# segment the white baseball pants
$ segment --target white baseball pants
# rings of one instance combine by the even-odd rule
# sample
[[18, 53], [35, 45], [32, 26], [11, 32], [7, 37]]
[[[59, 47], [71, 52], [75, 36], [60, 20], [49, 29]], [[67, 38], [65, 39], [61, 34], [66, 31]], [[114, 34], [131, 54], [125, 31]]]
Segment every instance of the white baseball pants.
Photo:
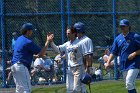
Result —
[[16, 92], [14, 93], [31, 93], [31, 86], [30, 75], [28, 70], [27, 67], [25, 67], [22, 63], [18, 62], [19, 63], [15, 63], [15, 64], [11, 66], [11, 69], [15, 84], [16, 84]]
[[86, 93], [86, 88], [85, 84], [81, 83], [80, 79], [81, 79], [83, 73], [85, 73], [84, 68], [83, 66], [79, 66], [75, 67], [68, 67], [67, 73], [66, 84], [67, 89], [67, 93]]
[[129, 69], [128, 71], [124, 71], [123, 74], [124, 80], [125, 78], [126, 88], [129, 90], [135, 89], [135, 81], [139, 72], [139, 69]]

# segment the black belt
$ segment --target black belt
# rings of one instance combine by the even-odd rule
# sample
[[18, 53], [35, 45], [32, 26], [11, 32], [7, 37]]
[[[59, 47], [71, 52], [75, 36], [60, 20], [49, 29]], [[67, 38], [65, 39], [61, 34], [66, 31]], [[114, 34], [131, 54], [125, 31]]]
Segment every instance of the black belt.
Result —
[[22, 63], [18, 61], [17, 64], [22, 64]]
[[77, 65], [72, 67], [70, 66], [66, 67], [69, 68], [79, 67], [83, 65]]

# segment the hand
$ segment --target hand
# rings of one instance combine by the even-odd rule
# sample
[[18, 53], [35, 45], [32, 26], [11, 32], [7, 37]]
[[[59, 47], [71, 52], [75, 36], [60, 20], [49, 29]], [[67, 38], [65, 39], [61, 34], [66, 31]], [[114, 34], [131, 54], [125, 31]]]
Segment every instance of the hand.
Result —
[[85, 72], [91, 75], [93, 75], [93, 68], [91, 67], [86, 67]]
[[110, 64], [108, 62], [104, 64], [105, 68], [105, 69], [109, 69], [110, 68]]
[[53, 34], [49, 32], [47, 35], [47, 41], [52, 42], [54, 37], [54, 34]]
[[33, 57], [38, 58], [39, 58], [39, 55], [33, 55]]
[[5, 69], [8, 71], [10, 71], [12, 69], [9, 67]]
[[132, 53], [128, 56], [129, 61], [130, 60], [131, 60], [135, 58], [136, 54], [136, 52], [134, 52]]
[[61, 60], [56, 60], [54, 61], [58, 64], [62, 64]]

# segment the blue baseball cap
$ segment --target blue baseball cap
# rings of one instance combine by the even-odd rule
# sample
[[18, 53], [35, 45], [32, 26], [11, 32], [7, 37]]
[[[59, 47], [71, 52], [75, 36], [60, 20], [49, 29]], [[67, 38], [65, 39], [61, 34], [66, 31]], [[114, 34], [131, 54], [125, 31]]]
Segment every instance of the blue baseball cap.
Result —
[[26, 23], [22, 25], [21, 30], [33, 30], [33, 25], [30, 23]]
[[125, 19], [121, 20], [120, 21], [120, 26], [129, 26], [130, 24], [129, 25], [129, 20]]
[[77, 33], [83, 33], [85, 30], [84, 23], [80, 22], [78, 22], [74, 24], [74, 28], [76, 29]]

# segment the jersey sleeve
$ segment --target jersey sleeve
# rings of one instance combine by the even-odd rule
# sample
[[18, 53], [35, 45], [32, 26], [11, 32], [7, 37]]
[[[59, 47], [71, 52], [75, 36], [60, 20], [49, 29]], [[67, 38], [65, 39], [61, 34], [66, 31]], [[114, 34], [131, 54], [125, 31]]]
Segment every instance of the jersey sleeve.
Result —
[[66, 51], [66, 47], [67, 43], [65, 43], [63, 44], [58, 46], [60, 52], [62, 52]]
[[135, 44], [138, 49], [140, 49], [140, 35], [136, 34], [135, 34], [134, 38], [135, 36]]
[[116, 41], [114, 41], [112, 46], [110, 50], [110, 53], [114, 55], [118, 56], [119, 48], [118, 50], [117, 39], [114, 40]]
[[41, 50], [42, 49], [33, 42], [31, 42], [27, 44], [27, 49], [34, 54], [38, 54]]
[[93, 44], [91, 39], [88, 39], [86, 42], [82, 43], [82, 48], [83, 54], [84, 56], [90, 54], [94, 53], [93, 52]]

